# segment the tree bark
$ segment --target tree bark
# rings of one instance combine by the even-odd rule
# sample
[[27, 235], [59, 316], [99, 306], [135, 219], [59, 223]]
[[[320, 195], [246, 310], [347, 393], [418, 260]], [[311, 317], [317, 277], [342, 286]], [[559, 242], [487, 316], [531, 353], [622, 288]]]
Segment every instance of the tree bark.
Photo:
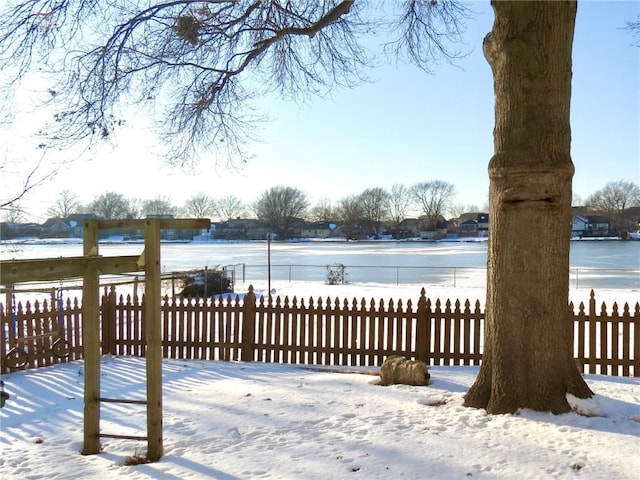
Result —
[[575, 1], [491, 1], [496, 16], [493, 28], [484, 41], [483, 49], [494, 76], [495, 105], [494, 154], [489, 165], [490, 187], [490, 231], [488, 261], [487, 306], [483, 362], [477, 379], [465, 397], [465, 406], [484, 408], [490, 413], [508, 413], [523, 408], [561, 413], [571, 410], [566, 398], [568, 392], [585, 399], [593, 394], [582, 378], [573, 359], [573, 327], [568, 310], [570, 232], [573, 165], [570, 155], [571, 54], [577, 5]]

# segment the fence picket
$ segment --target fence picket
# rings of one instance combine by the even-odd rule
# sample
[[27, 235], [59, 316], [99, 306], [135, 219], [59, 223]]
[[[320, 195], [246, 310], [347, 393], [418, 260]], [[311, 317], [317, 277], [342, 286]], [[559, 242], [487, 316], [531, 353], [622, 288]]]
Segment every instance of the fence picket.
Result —
[[609, 341], [610, 337], [608, 333], [608, 329], [609, 323], [604, 320], [607, 318], [607, 310], [604, 301], [601, 306], [601, 312], [598, 318], [599, 330], [600, 334], [599, 338], [600, 346], [600, 373], [607, 370], [611, 363], [609, 356]]
[[631, 317], [630, 310], [628, 304], [625, 303], [622, 318], [622, 357], [623, 362], [622, 369], [622, 376], [629, 376], [630, 368], [630, 343], [631, 337], [630, 333], [631, 321]]
[[208, 340], [209, 338], [209, 319], [210, 317], [209, 312], [211, 311], [210, 304], [216, 300], [210, 298], [205, 300], [203, 304], [201, 315], [201, 327], [199, 341], [199, 354], [198, 358], [205, 360], [210, 359], [210, 344]]
[[470, 302], [467, 298], [464, 303], [464, 309], [461, 313], [462, 324], [461, 339], [461, 365], [472, 365], [472, 353], [470, 349], [472, 336]]
[[435, 307], [433, 313], [434, 328], [433, 329], [434, 334], [433, 337], [433, 354], [435, 359], [437, 360], [436, 365], [443, 365], [442, 332], [442, 326], [443, 320], [441, 307], [441, 303], [440, 299], [436, 299]]
[[585, 354], [585, 345], [586, 333], [585, 329], [586, 321], [586, 315], [584, 309], [584, 303], [580, 302], [577, 315], [574, 312], [574, 307], [573, 303], [570, 303], [569, 308], [569, 312], [570, 316], [573, 316], [573, 322], [574, 326], [573, 331], [573, 338], [574, 350], [576, 353], [576, 358], [579, 363], [581, 371], [583, 369], [585, 362], [586, 355]]
[[[349, 308], [348, 300], [345, 298], [342, 303], [340, 316], [341, 322], [341, 331], [340, 354], [339, 365], [350, 365], [352, 360], [349, 354], [349, 316], [348, 312]], [[336, 297], [336, 305], [339, 305], [339, 301]]]
[[[81, 326], [82, 325], [81, 320], [82, 309], [77, 298], [74, 298], [74, 307], [72, 312], [72, 323], [67, 323], [67, 327], [66, 334], [68, 339], [73, 337], [73, 341], [71, 342], [73, 355], [69, 358], [72, 360], [76, 360], [82, 357]], [[73, 332], [73, 336], [69, 333], [69, 332]]]
[[474, 341], [474, 345], [473, 356], [474, 364], [479, 364], [480, 362], [483, 350], [484, 317], [484, 313], [481, 311], [480, 304], [479, 300], [476, 300], [474, 314], [474, 328], [473, 326], [474, 331], [473, 335]]
[[448, 298], [445, 303], [445, 309], [443, 319], [444, 328], [443, 339], [443, 352], [444, 356], [448, 357], [448, 361], [444, 361], [445, 366], [447, 364], [451, 365], [452, 355], [453, 351], [451, 347], [452, 326], [453, 320], [452, 318], [451, 303]]
[[[23, 323], [26, 327], [26, 335], [24, 329], [19, 329], [19, 336], [22, 336], [23, 347], [29, 353], [29, 362], [28, 364], [29, 368], [36, 368], [35, 347], [35, 343], [32, 338], [35, 332], [34, 331], [33, 325], [37, 318], [39, 307], [39, 303], [37, 300], [34, 305], [34, 311], [31, 310], [31, 306], [29, 302], [26, 302], [24, 311], [22, 304], [18, 302], [18, 321]], [[29, 341], [25, 337], [32, 337]]]
[[[635, 308], [635, 312], [633, 318], [634, 323], [633, 328], [633, 338], [632, 343], [634, 346], [634, 354], [633, 358], [632, 363], [634, 370], [633, 376], [640, 377], [640, 319], [640, 303], [636, 303]], [[628, 359], [630, 357], [625, 357]]]
[[597, 324], [595, 296], [594, 291], [591, 290], [589, 302], [588, 318], [589, 330], [589, 347], [588, 351], [589, 359], [589, 374], [596, 374], [597, 355], [596, 354], [596, 336]]
[[[612, 370], [618, 372], [620, 364], [619, 351], [619, 335], [620, 317], [618, 311], [618, 307], [615, 301], [612, 308], [611, 320], [610, 324], [611, 328], [610, 345], [611, 349], [610, 353], [611, 363], [610, 363]], [[616, 375], [620, 375], [617, 372]]]

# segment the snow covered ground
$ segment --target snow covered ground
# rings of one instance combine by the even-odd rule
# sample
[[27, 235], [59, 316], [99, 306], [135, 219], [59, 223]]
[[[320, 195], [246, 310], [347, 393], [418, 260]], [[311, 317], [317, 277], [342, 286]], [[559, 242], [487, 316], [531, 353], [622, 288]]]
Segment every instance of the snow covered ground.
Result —
[[[163, 364], [164, 455], [158, 463], [127, 466], [128, 459], [146, 454], [146, 442], [103, 439], [103, 454], [81, 456], [83, 433], [83, 361], [3, 375], [5, 390], [12, 396], [0, 411], [0, 478], [5, 479], [89, 479], [358, 479], [463, 479], [636, 479], [640, 470], [640, 379], [586, 375], [585, 379], [597, 396], [588, 400], [569, 399], [576, 412], [558, 416], [525, 410], [512, 415], [487, 415], [485, 411], [462, 407], [463, 396], [477, 375], [478, 367], [431, 367], [432, 382], [428, 387], [375, 386], [376, 368], [350, 373], [275, 364], [165, 360]], [[101, 394], [109, 398], [145, 399], [145, 359], [130, 357], [103, 357]], [[278, 287], [277, 295], [352, 298], [416, 298], [413, 287], [331, 286], [314, 284]], [[139, 405], [103, 404], [101, 427], [103, 432], [132, 435], [146, 435], [145, 408]], [[439, 289], [426, 292], [429, 297], [483, 299], [484, 290]], [[616, 290], [610, 293], [596, 292], [598, 301], [637, 301], [638, 292]], [[588, 291], [577, 291], [573, 300], [588, 301]]]
[[[513, 415], [492, 415], [462, 406], [463, 396], [477, 374], [477, 367], [432, 367], [432, 383], [427, 387], [375, 386], [375, 376], [358, 373], [337, 373], [280, 365], [171, 360], [164, 362], [164, 456], [154, 464], [127, 466], [127, 458], [145, 455], [146, 442], [103, 439], [103, 454], [82, 457], [79, 452], [82, 448], [83, 364], [78, 362], [4, 376], [11, 397], [0, 412], [2, 431], [0, 438], [0, 473], [3, 479], [53, 478], [58, 479], [269, 479], [454, 479], [471, 478], [494, 479], [635, 479], [640, 469], [640, 380], [586, 375], [586, 379], [598, 396], [586, 401], [570, 400], [577, 412], [560, 416], [523, 410]], [[131, 357], [105, 357], [102, 366], [102, 394], [110, 397], [143, 399], [144, 395], [144, 359]], [[144, 406], [103, 404], [101, 428], [107, 433], [145, 435]]]

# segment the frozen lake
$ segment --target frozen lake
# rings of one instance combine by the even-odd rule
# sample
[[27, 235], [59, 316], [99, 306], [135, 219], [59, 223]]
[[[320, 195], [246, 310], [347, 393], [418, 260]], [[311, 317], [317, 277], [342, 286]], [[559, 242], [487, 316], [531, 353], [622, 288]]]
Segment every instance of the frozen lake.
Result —
[[[327, 265], [339, 263], [346, 266], [347, 281], [352, 283], [415, 284], [457, 286], [483, 286], [486, 281], [487, 244], [483, 242], [318, 242], [283, 243], [272, 242], [270, 249], [270, 274], [272, 282], [326, 281]], [[570, 283], [573, 288], [610, 288], [633, 289], [640, 288], [640, 242], [626, 241], [572, 241], [570, 252]], [[263, 282], [269, 275], [267, 242], [207, 243], [163, 243], [161, 250], [162, 271], [166, 273], [182, 270], [233, 265], [237, 282]], [[8, 243], [0, 244], [0, 260], [30, 258], [40, 258], [82, 255], [82, 246], [79, 240], [76, 244], [63, 243], [57, 244]], [[100, 245], [100, 254], [109, 256], [141, 254], [143, 244], [115, 244], [105, 243]]]

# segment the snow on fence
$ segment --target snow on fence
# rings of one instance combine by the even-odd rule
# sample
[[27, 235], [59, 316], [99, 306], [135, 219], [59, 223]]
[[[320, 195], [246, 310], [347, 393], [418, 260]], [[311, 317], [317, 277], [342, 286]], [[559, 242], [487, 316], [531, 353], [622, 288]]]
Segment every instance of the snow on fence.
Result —
[[[482, 360], [484, 315], [479, 301], [432, 301], [425, 297], [424, 288], [417, 302], [322, 299], [256, 298], [251, 287], [246, 295], [213, 299], [164, 298], [162, 309], [164, 357], [178, 359], [233, 360], [345, 366], [379, 366], [388, 355], [395, 354], [424, 360], [431, 365], [478, 365]], [[81, 324], [83, 311], [77, 299], [67, 299], [65, 304], [45, 301], [5, 306], [0, 302], [2, 324], [0, 343], [1, 372], [6, 373], [18, 368], [36, 368], [82, 358]], [[580, 304], [576, 313], [573, 304], [569, 305], [574, 325], [574, 356], [586, 373], [640, 377], [640, 305], [636, 303], [633, 312], [627, 303], [621, 310], [615, 302], [610, 309], [603, 303], [598, 311], [593, 290], [588, 305]], [[113, 287], [102, 296], [101, 309], [102, 354], [144, 356], [144, 329], [143, 298], [118, 296]]]

